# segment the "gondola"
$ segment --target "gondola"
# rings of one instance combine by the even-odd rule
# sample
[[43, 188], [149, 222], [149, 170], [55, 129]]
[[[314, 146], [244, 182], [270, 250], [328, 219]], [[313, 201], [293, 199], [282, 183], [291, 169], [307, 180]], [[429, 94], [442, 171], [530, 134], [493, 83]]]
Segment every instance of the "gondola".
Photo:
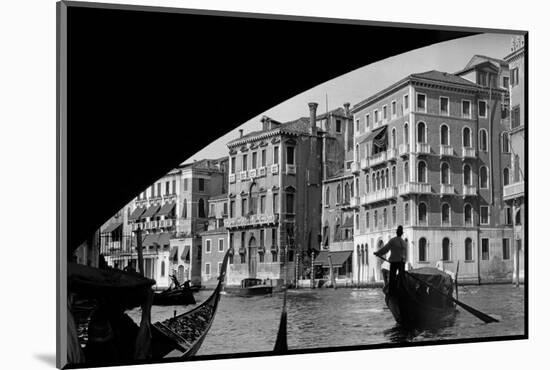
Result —
[[155, 293], [153, 300], [153, 305], [161, 306], [176, 305], [189, 305], [197, 303], [194, 297], [192, 289], [189, 287], [177, 287], [179, 288], [169, 289], [161, 292]]
[[385, 300], [397, 323], [404, 327], [415, 328], [425, 328], [441, 326], [452, 321], [457, 313], [456, 306], [452, 299], [453, 291], [453, 280], [449, 274], [435, 268], [426, 267], [407, 271], [402, 277], [397, 276], [397, 281], [394, 289], [384, 288]]
[[186, 358], [196, 354], [205, 338], [213, 322], [224, 283], [228, 260], [229, 250], [224, 257], [217, 286], [208, 299], [193, 309], [187, 312], [161, 322], [157, 322], [152, 325], [152, 331], [153, 357], [164, 357], [174, 350], [180, 351], [178, 355], [182, 358]]
[[[192, 356], [196, 354], [213, 322], [225, 278], [228, 259], [226, 252], [221, 269], [218, 284], [212, 295], [201, 304], [190, 311], [161, 322], [150, 324], [150, 317], [144, 316], [140, 325], [131, 330], [140, 330], [150, 328], [150, 343], [142, 342], [143, 352], [136, 351], [138, 358], [126, 353], [126, 357], [119, 357], [119, 363], [104, 361], [100, 362], [90, 362], [89, 357], [83, 358], [80, 353], [87, 348], [89, 343], [88, 328], [91, 321], [90, 317], [98, 307], [111, 307], [121, 311], [144, 305], [147, 300], [155, 281], [144, 277], [136, 273], [127, 272], [114, 269], [101, 269], [69, 263], [68, 270], [68, 288], [73, 302], [78, 303], [78, 307], [69, 307], [69, 322], [75, 322], [75, 326], [70, 324], [68, 329], [71, 346], [69, 352], [76, 354], [68, 357], [68, 364], [82, 363], [88, 365], [115, 365], [132, 363], [131, 361], [147, 359], [161, 359], [172, 352], [184, 358]], [[84, 306], [81, 302], [87, 302]], [[83, 310], [87, 312], [77, 312]]]

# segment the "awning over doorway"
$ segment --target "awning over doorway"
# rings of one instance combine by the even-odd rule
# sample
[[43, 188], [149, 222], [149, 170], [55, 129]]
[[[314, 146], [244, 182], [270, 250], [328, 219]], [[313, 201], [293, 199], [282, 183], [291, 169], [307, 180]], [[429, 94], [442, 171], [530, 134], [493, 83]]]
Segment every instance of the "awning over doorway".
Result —
[[334, 252], [326, 251], [321, 251], [315, 260], [313, 264], [317, 266], [321, 266], [324, 268], [329, 268], [330, 266], [328, 259], [329, 253], [332, 261], [332, 267], [342, 267], [345, 262], [351, 255], [353, 251], [338, 251]]

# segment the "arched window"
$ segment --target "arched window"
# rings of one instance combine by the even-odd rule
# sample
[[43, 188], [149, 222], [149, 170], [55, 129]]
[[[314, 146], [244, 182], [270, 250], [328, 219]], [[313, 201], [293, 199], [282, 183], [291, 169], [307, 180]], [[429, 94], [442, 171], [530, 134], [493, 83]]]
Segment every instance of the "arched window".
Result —
[[418, 218], [419, 224], [425, 225], [427, 222], [427, 207], [425, 203], [423, 202], [421, 202], [418, 206]]
[[408, 123], [405, 123], [404, 125], [403, 138], [403, 142], [406, 144], [410, 143], [409, 142], [409, 128]]
[[418, 179], [417, 178], [418, 182], [423, 183], [427, 182], [427, 175], [426, 162], [422, 161], [419, 161], [418, 166], [418, 171], [417, 175]]
[[480, 184], [480, 188], [486, 189], [487, 187], [488, 189], [488, 172], [487, 167], [483, 166], [479, 169]]
[[378, 226], [378, 213], [376, 209], [374, 212], [374, 227], [377, 228]]
[[356, 145], [355, 154], [355, 161], [359, 161], [360, 160], [359, 145], [359, 144]]
[[441, 184], [449, 184], [450, 182], [450, 173], [449, 164], [445, 162], [444, 161], [441, 165]]
[[502, 133], [502, 152], [505, 153], [509, 153], [510, 151], [510, 149], [509, 136], [507, 132], [503, 132], [505, 133]]
[[397, 211], [396, 206], [393, 206], [392, 209], [392, 225], [396, 225], [397, 223]]
[[427, 260], [427, 251], [427, 242], [425, 238], [423, 237], [419, 239], [418, 246], [418, 258], [419, 262], [426, 262]]
[[419, 122], [417, 126], [417, 142], [420, 143], [426, 143], [426, 126], [424, 122]]
[[472, 212], [472, 208], [470, 204], [466, 204], [464, 207], [464, 222], [465, 226], [472, 226], [472, 219], [473, 221]]
[[484, 129], [480, 129], [479, 132], [479, 150], [484, 152], [488, 151], [488, 142], [487, 131]]
[[252, 183], [250, 187], [250, 193], [249, 210], [249, 214], [255, 214], [257, 213], [258, 201], [259, 194], [258, 193], [258, 188], [256, 184], [257, 183]]
[[394, 127], [391, 132], [391, 140], [390, 144], [391, 148], [396, 148], [396, 130]]
[[465, 261], [473, 261], [473, 252], [472, 239], [470, 238], [466, 238], [465, 241]]
[[409, 204], [407, 203], [406, 202], [404, 207], [405, 219], [405, 224], [409, 224], [410, 219], [410, 215]]
[[364, 253], [365, 260], [364, 262], [367, 266], [369, 262], [368, 243], [367, 242], [364, 246], [365, 255]]
[[442, 124], [440, 128], [440, 144], [443, 145], [449, 145], [449, 129], [447, 125], [446, 124]]
[[392, 169], [392, 186], [397, 186], [396, 171], [396, 166], [393, 166]]
[[442, 225], [450, 225], [450, 207], [448, 203], [444, 203], [441, 208]]
[[355, 228], [358, 229], [359, 229], [359, 214], [357, 213], [355, 217]]
[[385, 207], [383, 210], [383, 226], [386, 227], [387, 227], [387, 210]]
[[365, 225], [366, 229], [369, 229], [370, 224], [369, 220], [370, 222], [369, 216], [369, 212], [366, 212], [365, 215]]
[[366, 175], [365, 180], [366, 189], [365, 189], [366, 191], [364, 192], [368, 193], [369, 191], [370, 186], [369, 179], [369, 175]]
[[349, 183], [346, 182], [344, 186], [344, 199], [346, 204], [349, 203], [350, 199], [350, 190]]
[[376, 174], [376, 189], [374, 190], [378, 190], [381, 189], [381, 181], [380, 174], [379, 170]]
[[161, 264], [161, 277], [164, 277], [165, 275], [165, 261], [162, 261]]
[[464, 127], [463, 130], [463, 137], [462, 139], [463, 143], [463, 147], [471, 147], [471, 132], [469, 128], [470, 127]]
[[187, 218], [187, 201], [185, 198], [183, 201], [183, 205], [182, 216], [183, 218]]
[[451, 259], [451, 251], [450, 242], [449, 238], [445, 237], [442, 241], [442, 260], [445, 261], [450, 261]]
[[204, 218], [206, 214], [205, 207], [205, 203], [203, 199], [201, 197], [198, 202], [198, 212], [199, 218]]
[[386, 168], [385, 173], [385, 187], [389, 187], [390, 185], [390, 179], [389, 172], [389, 168]]
[[509, 185], [510, 181], [510, 177], [509, 170], [508, 168], [504, 168], [503, 173], [503, 184], [504, 186]]
[[376, 181], [376, 173], [373, 173], [372, 176], [372, 191], [376, 191], [377, 190], [376, 183], [377, 179]]
[[521, 225], [521, 211], [522, 210], [518, 209], [515, 216], [515, 225]]
[[520, 180], [520, 168], [519, 155], [515, 154], [517, 155], [514, 155], [513, 164], [513, 182], [519, 182]]
[[342, 197], [341, 188], [340, 184], [337, 185], [336, 196], [336, 202], [337, 204], [341, 204], [342, 200]]
[[469, 165], [467, 164], [463, 166], [463, 181], [464, 185], [471, 185], [471, 169]]
[[[349, 182], [350, 190], [350, 196], [353, 197], [354, 195], [354, 185], [353, 180], [350, 184]], [[349, 202], [349, 199], [348, 200]]]
[[410, 182], [409, 181], [409, 166], [408, 162], [404, 162], [404, 183]]
[[325, 191], [325, 204], [327, 207], [330, 206], [330, 189], [327, 185], [327, 187]]

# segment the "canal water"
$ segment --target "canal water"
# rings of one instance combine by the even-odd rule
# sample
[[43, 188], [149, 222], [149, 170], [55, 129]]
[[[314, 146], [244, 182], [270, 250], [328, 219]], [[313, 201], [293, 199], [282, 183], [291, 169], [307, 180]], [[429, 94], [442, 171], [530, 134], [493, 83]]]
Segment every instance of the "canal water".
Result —
[[[325, 289], [288, 291], [287, 301], [288, 323], [288, 345], [290, 349], [301, 349], [391, 343], [478, 338], [524, 334], [524, 286], [517, 288], [510, 285], [485, 285], [459, 287], [459, 300], [501, 321], [497, 323], [485, 324], [474, 316], [460, 308], [456, 320], [448, 326], [436, 330], [416, 331], [406, 331], [397, 326], [390, 311], [386, 307], [382, 289]], [[276, 293], [271, 296], [257, 297], [240, 297], [228, 295], [222, 295], [214, 322], [197, 355], [224, 354], [272, 350], [276, 339], [283, 299], [282, 293]], [[174, 309], [179, 315], [195, 306], [177, 307], [173, 306], [163, 307], [153, 306], [152, 315], [152, 322], [166, 319], [174, 315]], [[195, 295], [198, 303], [208, 297], [211, 291], [201, 291]], [[132, 316], [140, 313], [131, 311]]]

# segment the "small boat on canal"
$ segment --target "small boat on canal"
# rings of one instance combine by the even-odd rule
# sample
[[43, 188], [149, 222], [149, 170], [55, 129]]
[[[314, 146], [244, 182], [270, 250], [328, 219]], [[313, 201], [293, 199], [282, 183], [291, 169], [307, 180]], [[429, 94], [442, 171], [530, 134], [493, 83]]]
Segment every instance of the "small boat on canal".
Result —
[[408, 270], [400, 279], [397, 275], [396, 287], [391, 291], [384, 287], [385, 300], [397, 323], [405, 327], [414, 328], [424, 328], [441, 326], [452, 321], [456, 315], [457, 311], [453, 298], [453, 280], [450, 275], [438, 269], [429, 267]]
[[272, 294], [273, 290], [273, 286], [265, 284], [261, 279], [253, 278], [246, 278], [241, 281], [241, 286], [237, 287], [226, 286], [224, 290], [227, 294], [242, 296], [256, 296], [267, 295]]
[[181, 285], [175, 276], [170, 275], [176, 288], [172, 288], [172, 286], [164, 291], [155, 293], [153, 301], [153, 305], [161, 306], [178, 305], [190, 305], [196, 303], [195, 299], [193, 295], [193, 290], [188, 281]]

